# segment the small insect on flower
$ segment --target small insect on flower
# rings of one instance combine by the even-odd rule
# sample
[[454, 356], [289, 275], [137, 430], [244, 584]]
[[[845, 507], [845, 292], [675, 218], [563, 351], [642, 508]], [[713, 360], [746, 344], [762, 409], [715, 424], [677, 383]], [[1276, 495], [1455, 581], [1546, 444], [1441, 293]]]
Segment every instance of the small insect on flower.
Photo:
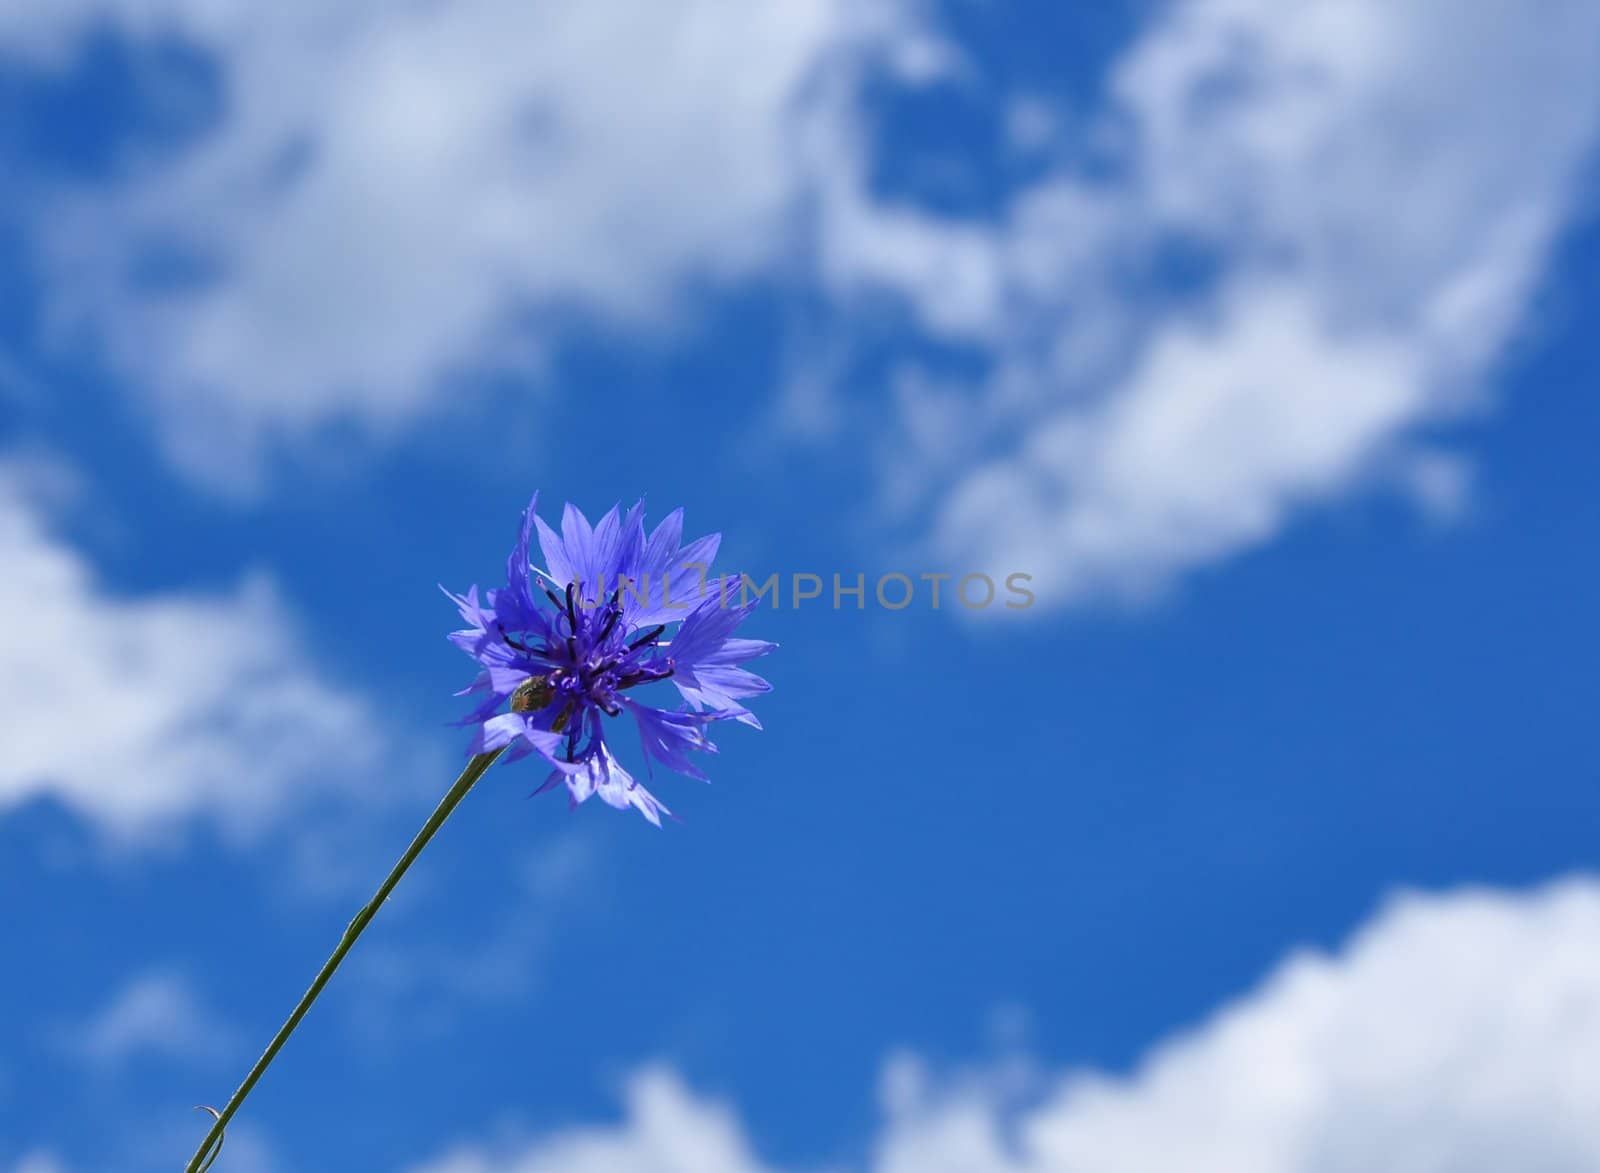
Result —
[[[544, 676], [533, 676], [522, 682], [512, 693], [510, 699], [510, 710], [514, 713], [532, 713], [550, 707], [557, 694], [551, 678]], [[551, 724], [551, 731], [558, 734], [562, 732], [570, 720], [576, 708], [575, 702], [568, 702]]]
[[512, 693], [510, 699], [511, 712], [522, 713], [534, 712], [548, 707], [554, 700], [555, 690], [547, 676], [531, 676], [520, 684]]
[[[507, 761], [538, 754], [552, 769], [539, 792], [564, 783], [575, 806], [595, 794], [612, 806], [637, 809], [654, 824], [669, 811], [616, 760], [605, 738], [605, 719], [629, 714], [638, 728], [648, 768], [659, 762], [673, 771], [704, 779], [688, 751], [717, 752], [706, 731], [713, 723], [728, 720], [761, 727], [741, 700], [769, 691], [768, 683], [741, 665], [774, 650], [775, 644], [732, 635], [760, 600], [733, 605], [723, 583], [707, 577], [721, 537], [713, 534], [682, 546], [682, 511], [675, 511], [646, 534], [641, 501], [624, 516], [615, 507], [593, 526], [577, 508], [566, 506], [559, 535], [536, 516], [537, 495], [525, 513], [519, 539], [507, 564], [507, 586], [489, 591], [483, 606], [476, 589], [452, 597], [468, 627], [449, 638], [481, 666], [478, 678], [463, 694], [485, 694], [481, 704], [460, 723], [479, 726], [470, 753], [507, 748]], [[671, 709], [645, 703], [633, 690], [669, 681], [682, 703]], [[531, 550], [535, 534], [547, 569], [532, 567]]]

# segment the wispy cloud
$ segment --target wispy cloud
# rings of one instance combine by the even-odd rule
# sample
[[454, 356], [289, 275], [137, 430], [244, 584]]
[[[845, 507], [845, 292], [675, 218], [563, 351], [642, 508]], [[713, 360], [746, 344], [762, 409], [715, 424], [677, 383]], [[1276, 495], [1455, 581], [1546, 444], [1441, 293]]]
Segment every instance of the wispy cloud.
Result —
[[7, 569], [0, 587], [0, 738], [7, 748], [0, 766], [0, 810], [37, 798], [52, 797], [117, 837], [135, 837], [198, 814], [211, 817], [233, 832], [246, 835], [310, 791], [337, 785], [339, 777], [370, 759], [371, 714], [364, 700], [323, 680], [269, 579], [255, 577], [230, 594], [167, 594], [141, 598], [119, 598], [101, 587], [84, 555], [48, 531], [49, 501], [59, 500], [60, 477], [40, 481], [38, 465], [0, 464], [0, 561]]
[[[792, 113], [817, 65], [862, 23], [853, 6], [824, 0], [737, 6], [703, 0], [667, 7], [641, 0], [572, 5], [476, 0], [463, 4], [331, 10], [310, 0], [255, 7], [87, 0], [64, 14], [39, 14], [52, 37], [16, 18], [15, 44], [56, 52], [97, 18], [136, 39], [167, 30], [212, 56], [227, 74], [227, 117], [175, 161], [112, 190], [56, 191], [37, 225], [51, 275], [57, 323], [85, 325], [139, 381], [178, 460], [215, 484], [247, 487], [263, 448], [341, 419], [381, 436], [452, 400], [452, 377], [473, 368], [538, 367], [549, 327], [529, 327], [535, 316], [580, 313], [650, 332], [680, 321], [686, 285], [714, 285], [767, 268], [783, 256], [799, 176]], [[136, 280], [141, 255], [158, 246], [217, 278], [159, 290]], [[937, 68], [935, 51], [909, 41], [912, 68]]]
[[[885, 1071], [883, 1122], [863, 1166], [875, 1173], [1323, 1173], [1383, 1168], [1460, 1173], [1571, 1173], [1600, 1165], [1600, 1124], [1592, 1110], [1600, 1080], [1600, 881], [1584, 878], [1521, 894], [1481, 891], [1399, 898], [1334, 956], [1304, 953], [1288, 957], [1261, 986], [1200, 1025], [1159, 1045], [1125, 1078], [1078, 1071], [1049, 1077], [1008, 1067], [942, 1077], [914, 1059], [898, 1058]], [[670, 1068], [650, 1067], [627, 1084], [622, 1122], [491, 1145], [467, 1145], [416, 1169], [416, 1173], [511, 1173], [620, 1168], [678, 1173], [767, 1173], [737, 1115], [690, 1090]]]
[[232, 1057], [241, 1040], [236, 1029], [203, 1004], [184, 977], [173, 973], [157, 972], [139, 976], [120, 989], [107, 1004], [81, 1023], [57, 1031], [57, 1040], [65, 1052], [99, 1070], [114, 1070], [132, 1058], [152, 1056], [192, 1063], [207, 1063]]
[[583, 894], [583, 906], [590, 914], [605, 904], [607, 892], [599, 842], [580, 830], [553, 835], [514, 864], [509, 888], [517, 894], [503, 903], [504, 912], [488, 933], [476, 940], [454, 936], [446, 941], [431, 933], [404, 947], [376, 941], [351, 960], [350, 984], [363, 992], [355, 1005], [355, 1026], [363, 1035], [382, 1044], [393, 1040], [397, 1018], [425, 1031], [445, 1030], [466, 1006], [529, 998], [545, 985], [553, 943], [576, 893]]
[[11, 1173], [69, 1173], [68, 1167], [52, 1153], [45, 1151], [36, 1151], [24, 1155], [11, 1169]]
[[34, 403], [40, 396], [40, 389], [37, 383], [10, 355], [0, 348], [0, 402], [9, 400], [15, 403]]
[[[120, 184], [54, 192], [34, 227], [50, 303], [62, 338], [90, 337], [133, 379], [172, 455], [191, 472], [220, 487], [258, 487], [264, 455], [341, 421], [374, 438], [397, 434], [461, 395], [460, 375], [477, 369], [537, 369], [575, 316], [651, 336], [684, 320], [699, 292], [776, 275], [815, 295], [830, 323], [774, 411], [798, 443], [834, 436], [844, 452], [879, 449], [885, 519], [963, 569], [1031, 572], [1046, 604], [1159, 591], [1187, 571], [1268, 541], [1304, 511], [1375, 486], [1407, 492], [1436, 517], [1460, 512], [1470, 478], [1464, 460], [1421, 437], [1483, 401], [1482, 391], [1520, 330], [1561, 231], [1581, 206], [1581, 179], [1600, 126], [1600, 10], [1586, 0], [1555, 0], [1533, 21], [1515, 0], [1183, 0], [1157, 9], [1110, 68], [1099, 104], [1069, 113], [1039, 92], [1008, 96], [1015, 150], [1046, 141], [1063, 161], [1018, 185], [993, 213], [959, 217], [884, 195], [877, 181], [893, 146], [874, 139], [868, 94], [883, 84], [973, 86], [979, 68], [940, 37], [930, 5], [820, 1], [756, 5], [488, 1], [400, 9], [329, 8], [308, 1], [239, 8], [170, 0], [77, 0], [0, 23], [0, 43], [57, 63], [96, 19], [134, 41], [178, 35], [219, 63], [229, 103], [213, 130]], [[887, 349], [904, 356], [887, 392], [848, 384], [829, 396], [817, 350], [847, 380], [853, 340], [882, 320]], [[152, 250], [182, 257], [197, 277], [152, 287], [139, 260]], [[986, 373], [955, 378], [926, 356], [952, 344]]]
[[1045, 602], [1156, 591], [1182, 572], [1268, 540], [1302, 510], [1372, 484], [1401, 486], [1434, 512], [1460, 508], [1464, 471], [1417, 439], [1419, 429], [1481, 403], [1483, 384], [1523, 323], [1556, 237], [1581, 205], [1581, 180], [1600, 128], [1600, 10], [1579, 0], [1550, 5], [1531, 21], [1524, 6], [1496, 0], [1471, 6], [1335, 0], [1186, 0], [1162, 10], [1113, 66], [1103, 107], [1080, 129], [1067, 163], [1015, 193], [999, 217], [956, 219], [878, 198], [869, 187], [875, 146], [863, 142], [828, 166], [822, 249], [827, 277], [840, 297], [898, 295], [918, 318], [922, 340], [976, 348], [990, 368], [978, 381], [943, 378], [908, 349], [884, 453], [885, 500], [932, 534], [931, 546], [951, 562], [1034, 572]]

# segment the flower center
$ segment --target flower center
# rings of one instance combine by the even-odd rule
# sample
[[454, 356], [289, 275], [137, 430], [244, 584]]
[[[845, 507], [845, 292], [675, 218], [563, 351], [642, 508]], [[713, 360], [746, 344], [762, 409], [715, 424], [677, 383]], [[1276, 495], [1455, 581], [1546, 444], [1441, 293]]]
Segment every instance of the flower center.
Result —
[[559, 621], [548, 643], [532, 647], [501, 631], [507, 645], [550, 664], [550, 671], [542, 676], [530, 676], [512, 695], [512, 711], [535, 712], [558, 704], [562, 706], [551, 729], [559, 733], [581, 709], [594, 707], [613, 717], [621, 714], [617, 694], [629, 688], [670, 677], [675, 669], [671, 657], [656, 665], [644, 662], [659, 641], [666, 625], [657, 625], [642, 632], [623, 630], [624, 611], [620, 603], [620, 589], [602, 606], [579, 605], [573, 585], [568, 585], [564, 600], [547, 589], [546, 593], [566, 621], [566, 635], [561, 634]]

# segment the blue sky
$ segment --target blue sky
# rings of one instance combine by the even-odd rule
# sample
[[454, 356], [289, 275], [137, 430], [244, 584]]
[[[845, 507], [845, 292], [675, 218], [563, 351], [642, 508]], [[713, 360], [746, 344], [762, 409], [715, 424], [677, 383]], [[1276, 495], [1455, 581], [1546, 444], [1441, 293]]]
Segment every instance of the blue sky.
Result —
[[765, 574], [1029, 573], [1039, 601], [1025, 611], [784, 605], [748, 624], [783, 647], [764, 663], [763, 729], [723, 734], [711, 784], [657, 778], [677, 825], [527, 795], [541, 777], [526, 765], [492, 771], [424, 856], [231, 1128], [220, 1171], [1046, 1173], [1576, 1170], [1600, 1167], [1600, 868], [1594, 704], [1600, 229], [1592, 213], [1600, 105], [1600, 13], [1588, 2], [1521, 5], [1240, 0], [1090, 6], [878, 3], [532, 5], [492, 0], [390, 9], [84, 0], [0, 12], [0, 854], [11, 954], [0, 987], [0, 1171], [43, 1173], [176, 1168], [285, 1012], [459, 767], [465, 659], [443, 639], [456, 617], [435, 586], [493, 585], [530, 492], [598, 512], [623, 499], [725, 535], [720, 566]]

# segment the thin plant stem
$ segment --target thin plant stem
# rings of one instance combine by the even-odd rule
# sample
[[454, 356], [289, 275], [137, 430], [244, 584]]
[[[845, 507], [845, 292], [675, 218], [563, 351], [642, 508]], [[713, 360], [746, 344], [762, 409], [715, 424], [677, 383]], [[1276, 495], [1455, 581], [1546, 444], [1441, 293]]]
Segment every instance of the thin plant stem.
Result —
[[414, 861], [461, 801], [502, 752], [502, 748], [472, 758], [372, 898], [349, 923], [338, 945], [319, 971], [311, 985], [238, 1088], [220, 1112], [210, 1109], [216, 1117], [213, 1125], [185, 1169], [185, 1173], [203, 1173], [220, 1151], [221, 1138], [230, 1120], [322, 991], [357, 940]]

